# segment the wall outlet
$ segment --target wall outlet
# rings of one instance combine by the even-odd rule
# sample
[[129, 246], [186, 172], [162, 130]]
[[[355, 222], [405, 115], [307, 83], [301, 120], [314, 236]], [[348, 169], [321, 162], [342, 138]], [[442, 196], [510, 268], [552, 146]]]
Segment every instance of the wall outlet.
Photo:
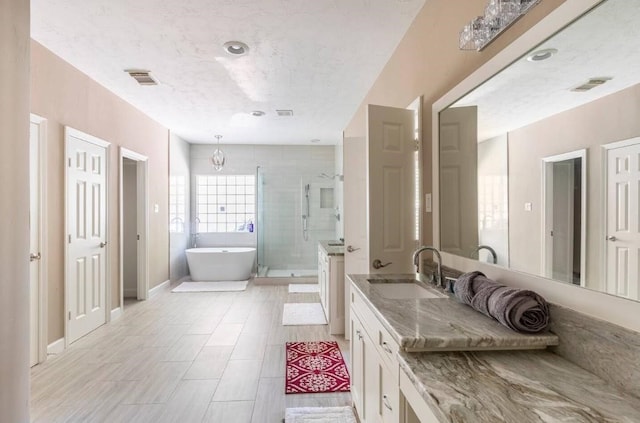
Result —
[[531, 212], [532, 210], [532, 203], [530, 202], [526, 202], [524, 205], [524, 210], [528, 212]]

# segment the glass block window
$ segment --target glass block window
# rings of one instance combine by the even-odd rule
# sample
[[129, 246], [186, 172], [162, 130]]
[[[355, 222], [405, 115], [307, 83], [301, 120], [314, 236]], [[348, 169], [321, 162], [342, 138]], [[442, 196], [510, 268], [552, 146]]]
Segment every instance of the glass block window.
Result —
[[170, 232], [179, 233], [185, 233], [186, 205], [186, 178], [182, 175], [175, 175], [170, 177], [169, 186], [169, 220], [170, 218], [169, 228]]
[[199, 220], [197, 232], [252, 232], [255, 221], [256, 196], [255, 191], [255, 175], [196, 175], [196, 216]]

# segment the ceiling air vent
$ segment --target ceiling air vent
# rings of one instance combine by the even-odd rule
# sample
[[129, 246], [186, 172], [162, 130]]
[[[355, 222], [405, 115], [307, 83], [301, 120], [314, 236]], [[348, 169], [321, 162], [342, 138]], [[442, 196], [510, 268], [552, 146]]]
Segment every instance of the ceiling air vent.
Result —
[[293, 110], [276, 110], [277, 115], [283, 117], [289, 117], [293, 116]]
[[602, 85], [613, 78], [609, 77], [598, 77], [596, 78], [592, 78], [586, 83], [571, 89], [571, 91], [576, 92], [583, 92], [588, 91], [598, 86]]
[[150, 71], [145, 70], [133, 69], [124, 70], [141, 85], [148, 86], [154, 85], [158, 85], [157, 81], [150, 75]]

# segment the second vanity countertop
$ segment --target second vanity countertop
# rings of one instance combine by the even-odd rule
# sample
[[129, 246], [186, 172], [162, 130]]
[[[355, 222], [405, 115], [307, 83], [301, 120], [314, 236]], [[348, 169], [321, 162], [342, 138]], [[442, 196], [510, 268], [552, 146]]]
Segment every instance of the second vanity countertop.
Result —
[[344, 248], [345, 250], [344, 244], [340, 245], [328, 245], [331, 243], [338, 242], [336, 241], [318, 241], [319, 244], [329, 256], [344, 256]]
[[[373, 274], [355, 275], [351, 274], [347, 277], [352, 281], [378, 319], [404, 351], [454, 351], [485, 350], [540, 349], [559, 344], [557, 336], [551, 333], [545, 333], [533, 335], [516, 333], [490, 318], [450, 297], [422, 299], [388, 299], [381, 296], [372, 288], [367, 279], [407, 279], [419, 278], [421, 282], [425, 282], [423, 278], [414, 274], [403, 274], [393, 275]], [[429, 290], [437, 290], [427, 284], [421, 285]]]
[[525, 423], [586, 422], [640, 422], [640, 403], [637, 398], [618, 389], [596, 376], [549, 351], [492, 351], [488, 352], [411, 353], [399, 353], [397, 357], [401, 368], [422, 398], [440, 422], [514, 422]]

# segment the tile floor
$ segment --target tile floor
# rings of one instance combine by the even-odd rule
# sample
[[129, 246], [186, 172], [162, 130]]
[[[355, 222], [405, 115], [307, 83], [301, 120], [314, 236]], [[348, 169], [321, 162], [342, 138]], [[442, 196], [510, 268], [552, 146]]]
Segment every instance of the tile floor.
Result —
[[245, 292], [177, 293], [164, 292], [147, 301], [128, 303], [121, 318], [100, 328], [74, 343], [63, 353], [32, 369], [31, 410], [33, 422], [128, 422], [158, 422], [281, 423], [286, 407], [350, 405], [350, 393], [284, 395], [285, 341], [337, 340], [348, 364], [348, 342], [341, 336], [330, 336], [326, 326], [281, 326], [282, 311], [284, 302], [318, 302], [318, 293], [288, 294], [286, 286], [255, 285], [251, 283]]

